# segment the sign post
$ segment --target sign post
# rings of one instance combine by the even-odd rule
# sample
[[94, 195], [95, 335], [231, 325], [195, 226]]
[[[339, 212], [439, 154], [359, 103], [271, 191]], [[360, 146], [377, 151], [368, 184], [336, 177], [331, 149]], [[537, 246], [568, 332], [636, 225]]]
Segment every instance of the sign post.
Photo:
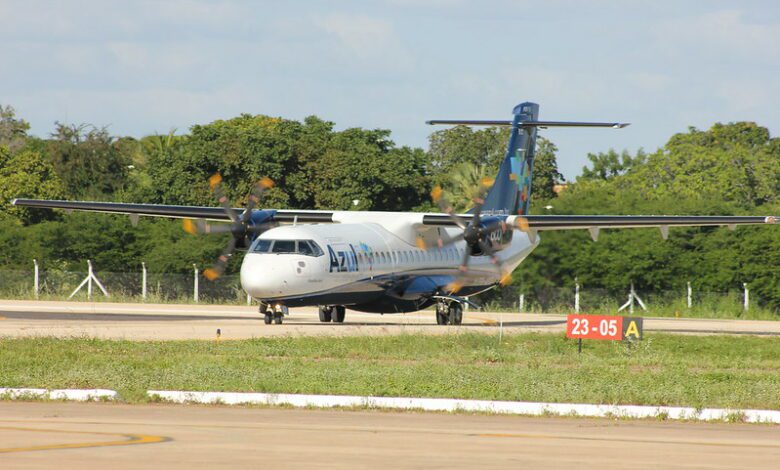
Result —
[[599, 315], [591, 315], [569, 314], [567, 318], [567, 323], [566, 334], [568, 338], [578, 339], [578, 349], [581, 353], [581, 339], [612, 340], [616, 341], [625, 340], [634, 341], [642, 339], [643, 331], [643, 319], [640, 317], [630, 317]]

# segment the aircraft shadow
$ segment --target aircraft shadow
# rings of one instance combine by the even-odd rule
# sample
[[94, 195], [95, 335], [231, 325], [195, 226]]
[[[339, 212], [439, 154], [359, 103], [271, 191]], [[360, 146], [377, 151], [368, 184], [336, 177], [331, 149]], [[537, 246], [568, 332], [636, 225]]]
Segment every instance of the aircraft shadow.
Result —
[[87, 313], [65, 313], [43, 312], [34, 312], [22, 311], [10, 312], [2, 311], [0, 315], [8, 319], [35, 320], [89, 321], [150, 321], [154, 322], [175, 321], [212, 320], [253, 320], [262, 321], [263, 317], [228, 316], [207, 315], [175, 315], [153, 314], [125, 314]]

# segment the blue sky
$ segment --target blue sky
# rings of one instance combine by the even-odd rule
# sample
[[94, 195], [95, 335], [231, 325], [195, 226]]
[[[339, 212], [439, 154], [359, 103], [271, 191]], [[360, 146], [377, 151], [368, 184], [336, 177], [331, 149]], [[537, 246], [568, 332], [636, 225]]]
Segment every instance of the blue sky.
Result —
[[30, 121], [34, 135], [46, 136], [56, 121], [108, 125], [113, 134], [141, 136], [249, 112], [299, 119], [311, 114], [336, 122], [337, 127], [389, 128], [398, 144], [427, 147], [427, 135], [433, 130], [423, 122], [432, 118], [504, 119], [516, 103], [527, 100], [540, 103], [542, 120], [622, 120], [634, 123], [624, 130], [549, 129], [543, 133], [560, 147], [559, 165], [569, 179], [579, 173], [588, 153], [617, 148], [654, 150], [676, 132], [685, 131], [690, 124], [703, 129], [718, 121], [752, 120], [769, 128], [775, 136], [780, 130], [780, 2], [665, 1], [494, 1], [424, 0], [253, 2], [245, 1], [65, 1], [55, 2], [0, 0], [0, 103], [14, 106], [20, 116]]

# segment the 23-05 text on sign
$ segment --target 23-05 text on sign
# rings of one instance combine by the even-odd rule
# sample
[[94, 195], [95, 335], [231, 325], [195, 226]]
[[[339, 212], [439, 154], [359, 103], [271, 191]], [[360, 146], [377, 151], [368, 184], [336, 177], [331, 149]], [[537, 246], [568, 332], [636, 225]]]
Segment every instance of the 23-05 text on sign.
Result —
[[570, 338], [612, 340], [635, 339], [642, 339], [642, 318], [636, 317], [609, 316], [599, 315], [588, 315], [570, 314], [567, 318], [567, 325], [566, 334]]

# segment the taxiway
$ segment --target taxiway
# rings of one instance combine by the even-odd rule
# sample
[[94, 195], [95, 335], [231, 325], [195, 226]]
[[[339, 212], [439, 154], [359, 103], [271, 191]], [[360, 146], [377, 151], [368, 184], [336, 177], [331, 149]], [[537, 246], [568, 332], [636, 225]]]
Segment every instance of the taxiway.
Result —
[[[406, 314], [380, 315], [348, 311], [345, 324], [324, 324], [319, 322], [316, 309], [310, 308], [293, 309], [282, 325], [265, 325], [255, 306], [246, 306], [109, 303], [99, 302], [0, 301], [0, 337], [56, 336], [61, 337], [89, 337], [144, 340], [213, 339], [219, 328], [222, 339], [240, 339], [269, 336], [300, 335], [380, 335], [408, 333], [442, 334], [462, 332], [495, 333], [501, 327], [506, 334], [532, 331], [543, 332], [564, 332], [566, 320], [565, 315], [471, 311], [464, 312], [463, 326], [437, 326], [432, 310]], [[780, 336], [780, 322], [768, 321], [670, 318], [651, 318], [645, 318], [644, 327], [646, 332], [663, 332], [685, 334], [731, 334]]]
[[0, 467], [22, 469], [52, 468], [85, 470], [107, 468], [118, 470], [152, 465], [156, 468], [177, 469], [217, 468], [228, 465], [233, 468], [563, 468], [774, 468], [780, 457], [780, 430], [777, 426], [643, 421], [624, 421], [472, 415], [272, 409], [215, 406], [42, 403], [0, 403]]

